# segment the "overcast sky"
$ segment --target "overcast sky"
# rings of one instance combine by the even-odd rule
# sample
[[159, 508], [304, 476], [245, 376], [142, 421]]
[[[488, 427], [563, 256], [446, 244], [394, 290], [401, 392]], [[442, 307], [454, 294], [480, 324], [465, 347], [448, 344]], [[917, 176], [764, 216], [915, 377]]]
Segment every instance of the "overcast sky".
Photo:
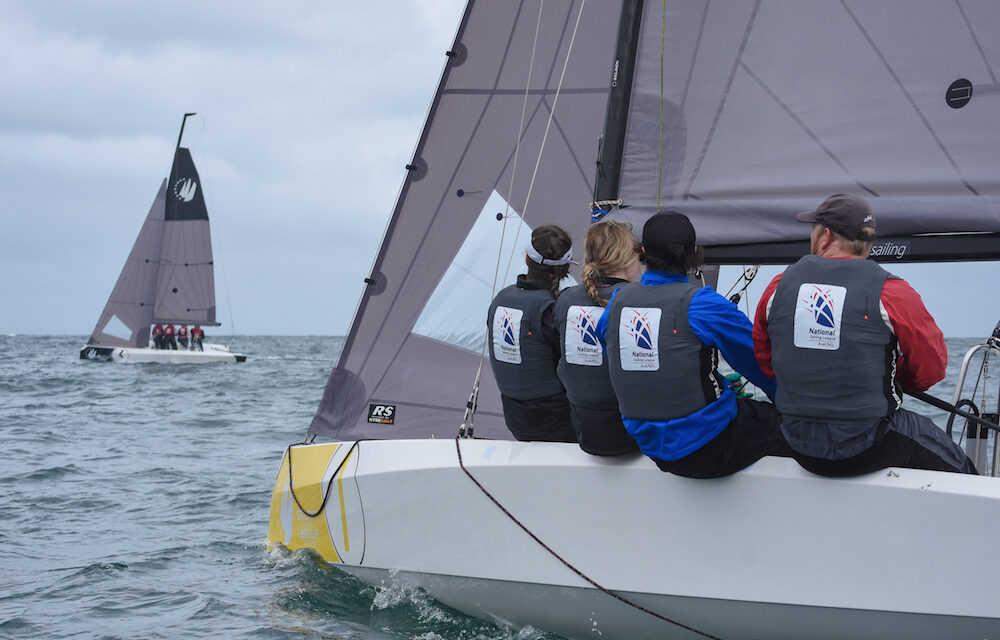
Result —
[[[0, 0], [4, 15], [0, 25], [0, 207], [4, 238], [0, 261], [0, 333], [90, 334], [170, 164], [183, 112], [199, 112], [188, 124], [184, 137], [201, 175], [212, 226], [220, 334], [345, 334], [427, 111], [464, 5], [464, 0], [395, 0], [391, 2], [180, 2]], [[987, 336], [1000, 317], [1000, 263], [971, 265], [901, 265], [889, 269], [912, 282], [948, 336]], [[732, 270], [723, 273], [722, 293], [732, 284]], [[773, 269], [750, 291], [759, 293]]]

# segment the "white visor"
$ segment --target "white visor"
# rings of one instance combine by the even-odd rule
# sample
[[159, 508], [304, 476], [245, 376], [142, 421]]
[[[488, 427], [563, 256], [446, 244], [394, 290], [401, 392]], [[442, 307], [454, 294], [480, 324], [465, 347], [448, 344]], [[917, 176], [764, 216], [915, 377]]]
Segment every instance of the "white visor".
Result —
[[531, 260], [543, 266], [560, 266], [570, 264], [578, 264], [571, 259], [572, 255], [572, 249], [570, 249], [559, 259], [544, 258], [529, 242], [526, 253]]

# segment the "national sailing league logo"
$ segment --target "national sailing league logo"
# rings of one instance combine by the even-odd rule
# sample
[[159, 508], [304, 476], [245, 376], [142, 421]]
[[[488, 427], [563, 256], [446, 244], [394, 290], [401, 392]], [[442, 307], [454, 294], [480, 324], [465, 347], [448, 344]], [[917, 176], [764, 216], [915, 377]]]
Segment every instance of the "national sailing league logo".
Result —
[[628, 371], [657, 371], [659, 367], [658, 335], [662, 310], [658, 308], [623, 307], [618, 327], [619, 353], [622, 369]]
[[596, 324], [604, 310], [602, 307], [574, 305], [569, 308], [567, 316], [567, 327], [564, 352], [567, 363], [575, 365], [590, 366], [601, 366], [603, 362], [603, 349], [596, 334]]
[[198, 186], [197, 182], [189, 178], [183, 178], [176, 181], [173, 187], [173, 193], [178, 200], [185, 202], [189, 202], [194, 199]]
[[500, 320], [500, 331], [504, 342], [511, 346], [515, 346], [516, 344], [513, 327], [510, 315], [508, 311], [504, 309], [501, 309], [502, 313]]
[[834, 328], [834, 304], [829, 295], [829, 291], [816, 290], [810, 298], [802, 301], [813, 311], [815, 323], [830, 328]]
[[494, 312], [492, 337], [493, 351], [494, 358], [499, 361], [514, 364], [521, 364], [520, 341], [521, 322], [523, 315], [523, 311], [519, 309], [501, 306], [497, 306]]
[[636, 313], [632, 320], [629, 334], [634, 340], [635, 346], [641, 349], [652, 350], [653, 348], [649, 322], [647, 318], [648, 314], [642, 315]]
[[596, 334], [596, 321], [593, 317], [593, 312], [583, 307], [579, 307], [579, 315], [576, 329], [580, 336], [581, 341], [586, 344], [593, 346], [598, 346], [598, 340]]
[[841, 320], [847, 289], [842, 286], [812, 283], [803, 283], [799, 288], [794, 319], [794, 343], [796, 347], [821, 350], [839, 350], [841, 327]]

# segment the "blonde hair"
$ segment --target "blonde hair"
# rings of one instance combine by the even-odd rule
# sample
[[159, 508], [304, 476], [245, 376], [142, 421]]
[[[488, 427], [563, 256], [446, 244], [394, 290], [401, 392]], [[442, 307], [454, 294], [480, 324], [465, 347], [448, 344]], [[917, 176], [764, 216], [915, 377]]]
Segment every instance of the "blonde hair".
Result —
[[584, 265], [582, 269], [583, 284], [588, 295], [593, 302], [603, 307], [607, 305], [607, 301], [600, 297], [597, 285], [603, 281], [607, 274], [625, 270], [638, 260], [639, 244], [632, 232], [631, 224], [613, 220], [604, 220], [591, 225], [585, 237], [584, 250]]

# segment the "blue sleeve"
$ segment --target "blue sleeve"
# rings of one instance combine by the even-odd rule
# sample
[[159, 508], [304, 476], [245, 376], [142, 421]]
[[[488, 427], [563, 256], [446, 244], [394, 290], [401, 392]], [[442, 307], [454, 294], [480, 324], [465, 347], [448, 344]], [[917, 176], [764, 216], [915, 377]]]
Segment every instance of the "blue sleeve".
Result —
[[694, 334], [704, 343], [718, 348], [729, 365], [773, 399], [777, 383], [760, 370], [753, 352], [752, 325], [749, 319], [741, 312], [737, 306], [710, 288], [706, 287], [696, 292], [691, 301], [688, 311], [689, 324]]
[[609, 299], [599, 320], [595, 328], [595, 332], [602, 346], [602, 348], [606, 353], [606, 347], [607, 327], [610, 313], [611, 303], [618, 289], [616, 288]]

